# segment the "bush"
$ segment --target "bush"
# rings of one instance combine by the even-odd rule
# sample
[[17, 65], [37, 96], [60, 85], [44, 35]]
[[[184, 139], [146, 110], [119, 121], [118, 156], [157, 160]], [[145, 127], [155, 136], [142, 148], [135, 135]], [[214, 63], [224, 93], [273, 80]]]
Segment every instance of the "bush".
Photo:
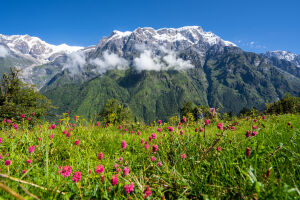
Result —
[[276, 102], [268, 104], [266, 104], [266, 108], [265, 113], [270, 114], [276, 114], [295, 113], [299, 113], [300, 111], [300, 97], [295, 97], [289, 94], [286, 94], [282, 99]]
[[7, 119], [11, 119], [18, 123], [22, 122], [22, 119], [26, 117], [31, 124], [35, 123], [37, 118], [38, 119], [46, 115], [47, 111], [51, 108], [51, 104], [49, 99], [37, 92], [35, 88], [31, 85], [26, 84], [21, 81], [18, 76], [19, 70], [11, 67], [10, 74], [4, 73], [3, 77], [1, 81], [0, 90], [1, 88], [0, 95], [0, 119], [2, 120]]

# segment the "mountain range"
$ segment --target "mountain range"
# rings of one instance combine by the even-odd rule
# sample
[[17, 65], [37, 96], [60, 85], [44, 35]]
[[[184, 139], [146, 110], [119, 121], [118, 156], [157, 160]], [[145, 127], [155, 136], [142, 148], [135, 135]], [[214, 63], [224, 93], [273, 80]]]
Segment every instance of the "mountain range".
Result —
[[222, 113], [230, 111], [237, 113], [244, 107], [256, 107], [263, 110], [266, 102], [273, 102], [283, 97], [287, 92], [295, 96], [300, 96], [300, 56], [286, 51], [276, 51], [259, 54], [251, 52], [245, 52], [232, 42], [226, 41], [213, 33], [204, 31], [200, 26], [187, 26], [179, 28], [164, 28], [156, 30], [150, 27], [138, 28], [131, 32], [113, 31], [109, 37], [103, 37], [97, 45], [88, 47], [70, 46], [63, 44], [58, 46], [49, 44], [37, 38], [26, 35], [0, 36], [0, 73], [6, 72], [10, 67], [15, 66], [21, 69], [21, 78], [26, 82], [36, 85], [40, 92], [52, 100], [53, 104], [59, 108], [54, 113], [60, 113], [70, 110], [74, 113], [90, 118], [102, 110], [107, 99], [116, 98], [131, 108], [137, 120], [143, 120], [147, 122], [158, 119], [166, 120], [173, 115], [178, 115], [180, 109], [186, 101], [191, 101], [198, 105], [206, 105], [219, 108]]

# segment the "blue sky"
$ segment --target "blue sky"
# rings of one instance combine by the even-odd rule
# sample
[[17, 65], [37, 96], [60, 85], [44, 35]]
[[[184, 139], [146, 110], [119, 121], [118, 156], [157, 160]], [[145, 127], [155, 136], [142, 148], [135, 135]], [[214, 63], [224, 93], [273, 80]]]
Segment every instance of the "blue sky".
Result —
[[300, 1], [296, 0], [287, 0], [283, 1], [269, 0], [177, 0], [134, 0], [130, 1], [120, 0], [102, 0], [4, 0], [0, 0], [0, 33], [9, 35], [16, 34], [27, 34], [39, 37], [49, 43], [56, 44], [66, 43], [70, 45], [74, 45], [87, 46], [97, 44], [100, 39], [104, 36], [109, 36], [113, 30], [130, 31], [140, 27], [152, 27], [156, 29], [164, 27], [179, 27], [189, 25], [196, 25], [201, 26], [206, 31], [211, 31], [218, 35], [224, 39], [234, 42], [244, 50], [258, 52], [264, 52], [268, 50], [287, 50], [300, 55]]

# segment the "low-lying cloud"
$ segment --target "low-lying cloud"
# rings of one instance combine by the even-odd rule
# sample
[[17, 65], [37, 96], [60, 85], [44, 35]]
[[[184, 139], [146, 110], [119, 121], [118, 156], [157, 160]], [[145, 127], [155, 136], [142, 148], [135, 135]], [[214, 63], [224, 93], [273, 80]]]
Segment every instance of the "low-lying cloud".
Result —
[[90, 60], [89, 63], [96, 66], [96, 71], [101, 74], [102, 74], [109, 70], [114, 69], [122, 70], [126, 68], [129, 64], [127, 60], [123, 58], [122, 58], [116, 54], [112, 53], [108, 53], [110, 52], [106, 51], [103, 53], [103, 57], [100, 59], [98, 58]]
[[84, 52], [80, 51], [76, 51], [78, 52], [74, 52], [68, 55], [67, 63], [64, 65], [63, 70], [66, 69], [68, 69], [71, 73], [72, 75], [77, 74], [84, 71], [84, 69], [83, 69], [86, 63], [86, 60]]
[[3, 58], [9, 55], [9, 52], [4, 46], [0, 45], [0, 57], [4, 57]]
[[[159, 49], [163, 52], [162, 56], [155, 55], [152, 50], [142, 50], [142, 52], [138, 58], [137, 56], [134, 60], [134, 66], [137, 71], [150, 70], [158, 71], [163, 70], [173, 69], [178, 70], [184, 70], [189, 69], [194, 67], [189, 60], [186, 61], [181, 58], [177, 57], [176, 53], [163, 47]], [[140, 50], [141, 48], [137, 49]]]

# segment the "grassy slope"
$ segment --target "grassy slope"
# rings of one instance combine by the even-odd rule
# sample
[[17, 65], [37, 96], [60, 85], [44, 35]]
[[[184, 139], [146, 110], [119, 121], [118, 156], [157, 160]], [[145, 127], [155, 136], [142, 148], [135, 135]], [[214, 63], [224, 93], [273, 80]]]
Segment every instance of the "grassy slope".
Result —
[[[263, 121], [260, 117], [257, 122], [245, 119], [237, 119], [231, 122], [223, 122], [225, 127], [237, 121], [236, 131], [226, 130], [220, 141], [214, 147], [213, 145], [217, 138], [216, 133], [222, 133], [217, 128], [215, 122], [206, 127], [206, 140], [203, 139], [203, 134], [193, 130], [201, 125], [188, 123], [183, 125], [184, 135], [180, 135], [176, 125], [174, 132], [170, 133], [165, 129], [168, 124], [162, 125], [163, 130], [160, 134], [156, 130], [158, 126], [146, 127], [137, 124], [131, 127], [123, 125], [123, 128], [128, 128], [127, 132], [120, 130], [116, 127], [101, 128], [90, 124], [83, 126], [86, 121], [80, 120], [71, 132], [71, 137], [66, 137], [61, 131], [72, 128], [61, 125], [54, 130], [48, 130], [49, 124], [45, 124], [32, 130], [1, 130], [0, 135], [2, 141], [0, 148], [4, 158], [0, 160], [1, 173], [43, 186], [64, 191], [67, 195], [60, 195], [54, 192], [46, 192], [31, 186], [24, 185], [29, 191], [43, 199], [80, 199], [80, 191], [85, 199], [127, 199], [129, 195], [123, 191], [124, 184], [134, 183], [134, 193], [130, 194], [133, 198], [142, 199], [145, 186], [149, 185], [152, 191], [151, 199], [160, 199], [163, 195], [167, 199], [199, 199], [207, 197], [246, 199], [257, 197], [263, 199], [295, 199], [299, 194], [300, 175], [299, 160], [300, 130], [299, 115], [283, 115], [279, 116], [269, 116]], [[64, 178], [57, 173], [58, 166], [72, 166], [72, 173], [70, 177]], [[14, 181], [1, 178], [1, 181], [22, 195], [27, 196]], [[111, 175], [117, 173], [114, 167], [115, 163], [119, 164], [119, 184], [113, 187], [110, 182]], [[150, 142], [150, 147], [147, 151], [140, 142], [142, 137], [148, 142], [148, 137], [153, 133], [157, 133], [157, 138]], [[245, 138], [245, 130], [251, 130], [252, 125], [258, 126], [258, 133], [255, 137]], [[105, 183], [101, 182], [100, 175], [95, 172], [96, 166], [100, 164], [104, 166]], [[82, 171], [82, 178], [78, 185], [72, 182], [72, 174], [76, 171]], [[130, 167], [130, 176], [123, 176], [122, 172], [124, 166]], [[38, 145], [33, 154], [28, 154], [28, 146]], [[0, 189], [0, 197], [6, 199], [12, 198]], [[127, 141], [127, 147], [124, 151], [120, 145], [123, 140]], [[158, 145], [158, 151], [155, 155], [151, 149], [154, 144]], [[248, 159], [245, 153], [247, 147], [251, 148], [251, 155]], [[101, 161], [97, 159], [99, 152], [103, 152], [105, 158]], [[8, 167], [4, 165], [4, 161], [10, 159], [13, 163]], [[30, 156], [33, 161], [31, 165], [26, 163]], [[267, 169], [271, 169], [270, 177], [266, 177]], [[81, 141], [78, 146], [73, 145], [75, 140]], [[186, 159], [181, 159], [180, 154], [186, 154]], [[212, 147], [204, 159], [203, 156], [211, 146]], [[217, 145], [222, 148], [219, 153], [216, 149]], [[151, 161], [151, 156], [155, 156], [157, 160]], [[47, 137], [54, 133], [53, 140]], [[21, 174], [24, 169], [29, 171], [25, 174]], [[158, 167], [156, 162], [161, 162], [162, 166]], [[136, 135], [138, 131], [142, 132], [140, 136]], [[119, 161], [119, 157], [123, 157], [123, 162]], [[292, 129], [287, 123], [291, 121]], [[92, 173], [87, 173], [90, 168]], [[136, 132], [131, 134], [132, 129]], [[42, 140], [38, 141], [39, 136]]]

